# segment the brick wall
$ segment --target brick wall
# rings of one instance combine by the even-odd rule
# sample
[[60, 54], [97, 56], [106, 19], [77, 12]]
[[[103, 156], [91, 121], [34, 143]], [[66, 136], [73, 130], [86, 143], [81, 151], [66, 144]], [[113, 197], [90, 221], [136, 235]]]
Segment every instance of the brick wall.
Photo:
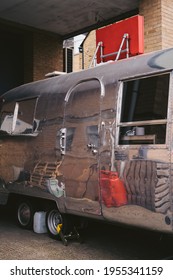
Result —
[[162, 29], [161, 24], [162, 20], [161, 9], [161, 1], [163, 0], [141, 0], [140, 2], [139, 9], [139, 13], [144, 16], [144, 52], [148, 52], [161, 49], [162, 47]]
[[[139, 7], [139, 14], [144, 16], [144, 51], [145, 53], [158, 50], [167, 48], [173, 46], [173, 0], [140, 0]], [[88, 36], [85, 41], [84, 46], [84, 69], [88, 68], [92, 58], [96, 47], [96, 42], [95, 31], [92, 31]], [[82, 55], [80, 53], [80, 60], [78, 70], [81, 69], [81, 59]], [[75, 70], [78, 68], [75, 64]]]
[[[83, 43], [83, 48], [84, 54], [80, 53], [74, 55], [73, 66], [73, 70], [74, 72], [79, 71], [84, 67], [84, 69], [88, 69], [94, 55], [94, 53], [96, 49], [96, 34], [95, 30], [93, 30], [87, 35]], [[84, 59], [84, 64], [83, 62]]]
[[172, 47], [173, 45], [173, 1], [171, 0], [162, 0], [161, 6], [162, 10], [162, 48]]
[[139, 13], [144, 16], [144, 40], [145, 52], [148, 52], [166, 48], [171, 47], [173, 46], [173, 15], [172, 17], [173, 11], [173, 1], [171, 0], [141, 0], [140, 2], [139, 9]]
[[75, 54], [73, 58], [73, 72], [79, 71], [79, 69], [83, 69], [82, 68], [80, 64], [81, 56], [78, 52], [78, 54]]
[[[1, 78], [1, 90], [0, 94], [3, 93], [3, 87], [6, 90], [24, 83], [32, 82], [33, 80], [44, 79], [46, 73], [54, 71], [63, 71], [63, 41], [61, 38], [54, 34], [46, 32], [41, 32], [34, 29], [26, 29], [21, 25], [14, 26], [4, 22], [3, 24], [0, 24], [0, 33], [2, 40], [3, 44], [1, 44], [1, 68], [3, 68], [3, 75]], [[2, 62], [4, 61], [5, 67]], [[6, 81], [9, 83], [6, 85]]]
[[63, 41], [59, 38], [56, 36], [50, 35], [46, 33], [34, 33], [33, 36], [33, 80], [45, 79], [45, 74], [56, 70], [59, 71], [63, 71]]
[[84, 43], [84, 67], [86, 70], [89, 66], [93, 57], [96, 47], [96, 34], [95, 30], [91, 32], [90, 32], [87, 38]]

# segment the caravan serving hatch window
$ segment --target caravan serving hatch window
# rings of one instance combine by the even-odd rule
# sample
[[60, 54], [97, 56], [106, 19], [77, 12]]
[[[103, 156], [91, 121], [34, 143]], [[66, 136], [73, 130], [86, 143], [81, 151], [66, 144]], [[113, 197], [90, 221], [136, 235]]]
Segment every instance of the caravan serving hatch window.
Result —
[[169, 81], [170, 74], [162, 74], [162, 75], [147, 77], [134, 80], [130, 80], [123, 82], [123, 86], [121, 100], [120, 104], [121, 108], [118, 125], [119, 131], [118, 144], [122, 145], [145, 144], [164, 144], [166, 140], [167, 113], [168, 103]]

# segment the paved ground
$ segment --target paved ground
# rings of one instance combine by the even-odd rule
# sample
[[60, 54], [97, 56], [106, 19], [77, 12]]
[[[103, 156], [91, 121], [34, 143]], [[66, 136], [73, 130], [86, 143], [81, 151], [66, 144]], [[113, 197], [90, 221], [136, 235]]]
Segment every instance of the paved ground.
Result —
[[173, 255], [173, 237], [165, 236], [152, 232], [116, 227], [111, 225], [107, 225], [99, 223], [91, 222], [88, 228], [83, 235], [84, 239], [84, 243], [81, 244], [75, 241], [71, 241], [67, 247], [60, 242], [52, 239], [46, 234], [37, 234], [32, 231], [20, 229], [16, 224], [13, 215], [0, 207], [0, 260], [15, 260], [27, 259], [34, 260], [32, 259], [66, 260], [64, 259], [73, 260], [102, 260], [117, 260], [164, 259]]

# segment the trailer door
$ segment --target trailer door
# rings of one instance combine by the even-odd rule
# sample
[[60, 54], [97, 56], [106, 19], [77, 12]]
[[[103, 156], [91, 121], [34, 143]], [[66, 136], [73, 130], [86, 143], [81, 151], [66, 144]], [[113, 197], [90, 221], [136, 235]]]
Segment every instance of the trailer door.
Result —
[[96, 78], [85, 80], [80, 82], [71, 89], [68, 92], [65, 98], [64, 119], [64, 124], [61, 130], [60, 140], [61, 152], [64, 156], [62, 165], [62, 169], [64, 178], [66, 199], [65, 200], [66, 210], [69, 212], [80, 212], [98, 215], [101, 214], [100, 208], [98, 179], [99, 169], [99, 135], [100, 113], [100, 99], [104, 92], [104, 88], [101, 81]]

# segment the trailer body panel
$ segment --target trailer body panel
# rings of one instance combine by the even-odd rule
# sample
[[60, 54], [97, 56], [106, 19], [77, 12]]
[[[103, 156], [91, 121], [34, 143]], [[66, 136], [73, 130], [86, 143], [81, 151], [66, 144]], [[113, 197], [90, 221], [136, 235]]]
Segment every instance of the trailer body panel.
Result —
[[118, 222], [171, 233], [173, 229], [172, 218], [173, 207], [172, 196], [172, 164], [172, 157], [173, 129], [172, 125], [173, 111], [172, 97], [173, 93], [172, 61], [173, 49], [157, 52], [102, 65], [91, 69], [47, 79], [21, 86], [10, 91], [3, 95], [0, 101], [1, 111], [0, 134], [0, 173], [1, 183], [0, 188], [1, 204], [6, 203], [8, 198], [12, 194], [45, 199], [49, 201], [55, 201], [60, 212], [106, 220], [110, 222]]

